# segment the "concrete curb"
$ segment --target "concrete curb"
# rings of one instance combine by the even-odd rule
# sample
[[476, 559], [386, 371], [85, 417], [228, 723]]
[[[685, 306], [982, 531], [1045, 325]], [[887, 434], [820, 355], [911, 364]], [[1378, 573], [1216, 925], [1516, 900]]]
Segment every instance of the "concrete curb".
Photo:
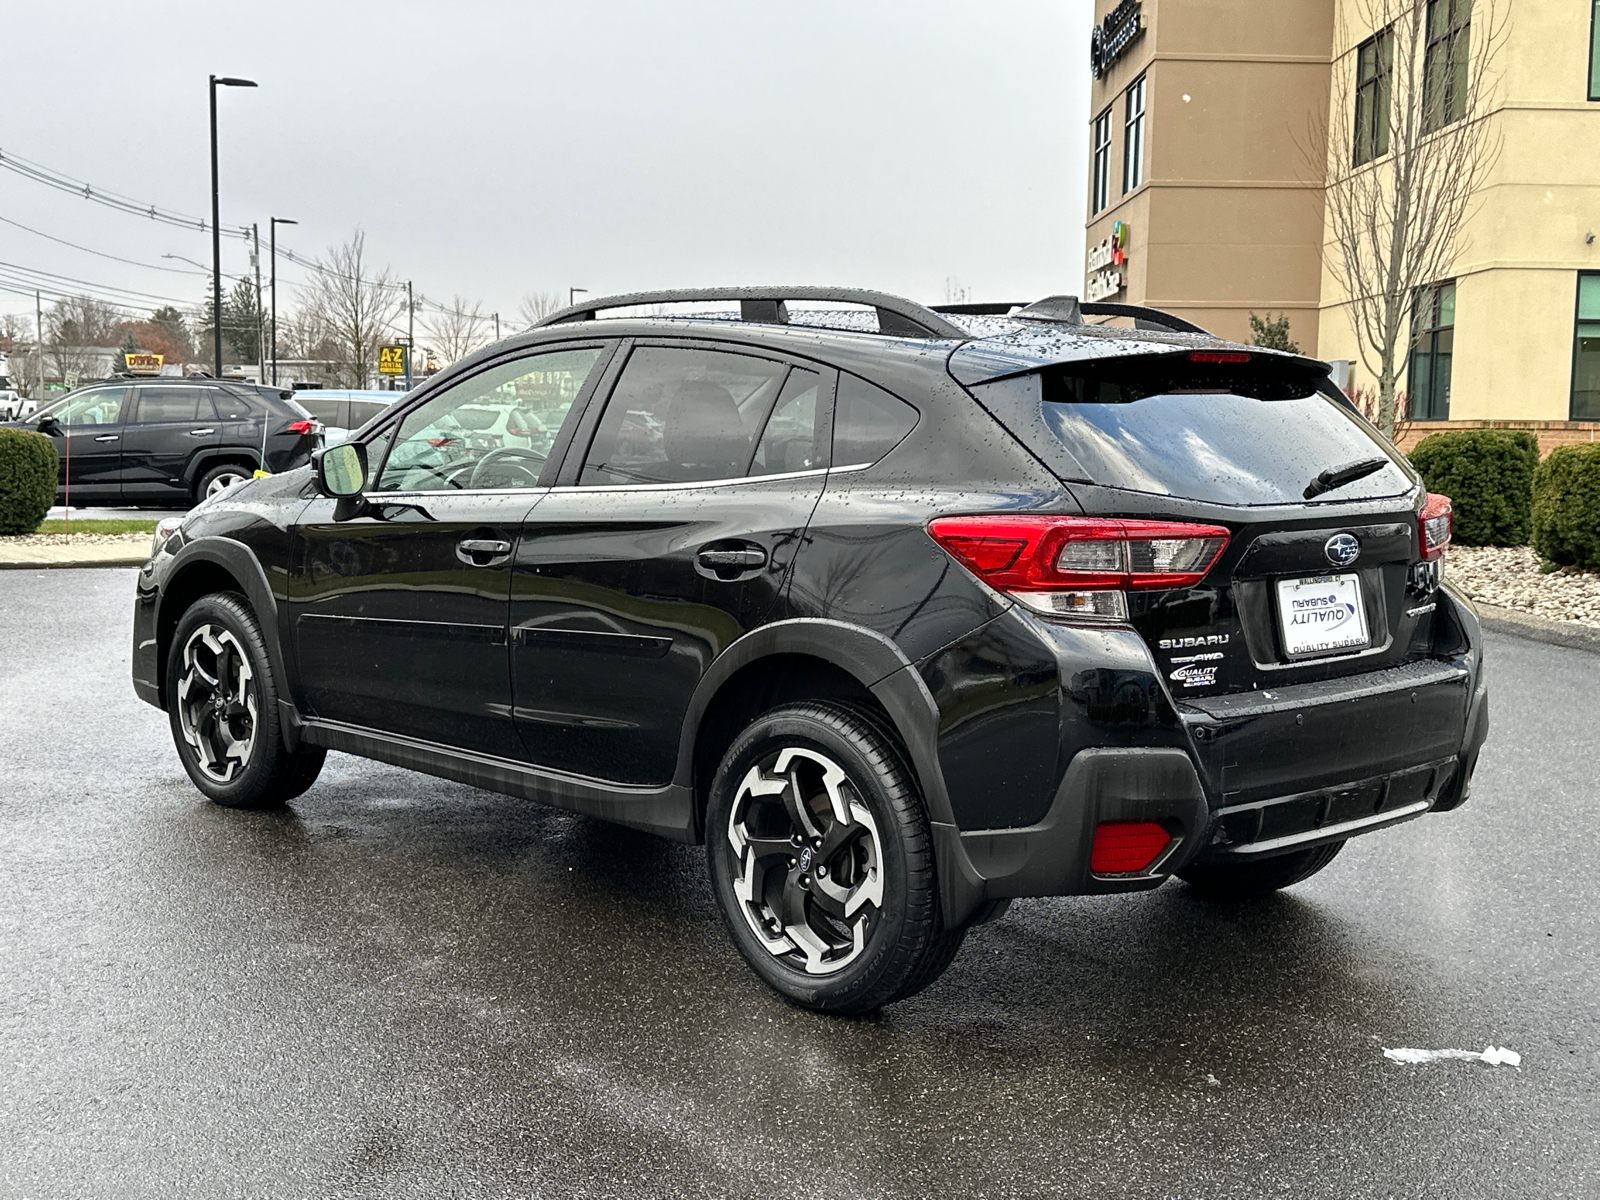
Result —
[[103, 547], [86, 546], [82, 547], [38, 547], [25, 557], [12, 557], [0, 560], [0, 570], [79, 568], [138, 568], [149, 558], [147, 550], [129, 551]]
[[1482, 626], [1489, 631], [1596, 653], [1600, 653], [1600, 629], [1570, 621], [1560, 621], [1480, 602], [1475, 602]]

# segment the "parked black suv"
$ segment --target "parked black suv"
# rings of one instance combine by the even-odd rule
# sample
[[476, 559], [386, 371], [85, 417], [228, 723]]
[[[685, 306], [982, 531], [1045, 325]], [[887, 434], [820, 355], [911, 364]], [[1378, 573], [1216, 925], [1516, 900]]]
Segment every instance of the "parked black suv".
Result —
[[77, 503], [188, 505], [251, 477], [260, 466], [275, 473], [305, 465], [320, 442], [320, 426], [293, 398], [293, 392], [232, 381], [197, 378], [144, 377], [112, 379], [83, 387], [23, 421], [6, 423], [11, 427], [31, 429], [52, 436], [61, 462], [57, 497]]
[[[1329, 385], [1325, 363], [1217, 340], [1160, 313], [1058, 297], [1019, 310], [938, 312], [877, 293], [797, 288], [640, 294], [583, 304], [455, 365], [306, 469], [252, 482], [162, 529], [138, 587], [132, 676], [139, 696], [167, 709], [181, 761], [200, 790], [224, 806], [280, 804], [309, 788], [332, 748], [708, 845], [709, 873], [731, 935], [756, 972], [792, 1001], [824, 1011], [864, 1012], [927, 987], [953, 958], [966, 930], [1019, 897], [1149, 890], [1175, 874], [1212, 897], [1256, 896], [1320, 871], [1349, 837], [1462, 803], [1488, 724], [1481, 638], [1472, 606], [1439, 577], [1451, 511]], [[736, 301], [733, 311], [662, 317], [660, 305]], [[1085, 324], [1083, 314], [1135, 316], [1137, 330]], [[632, 304], [657, 315], [598, 319]]]

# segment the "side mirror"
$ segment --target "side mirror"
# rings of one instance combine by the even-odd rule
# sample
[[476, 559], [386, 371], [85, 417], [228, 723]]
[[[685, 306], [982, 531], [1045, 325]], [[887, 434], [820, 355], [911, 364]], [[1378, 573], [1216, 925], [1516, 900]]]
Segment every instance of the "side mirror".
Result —
[[59, 436], [62, 432], [62, 428], [57, 418], [53, 416], [47, 416], [40, 419], [38, 423], [38, 432], [50, 436]]
[[312, 461], [319, 489], [326, 495], [337, 498], [346, 498], [361, 495], [367, 480], [367, 459], [366, 446], [361, 443], [344, 442], [312, 452]]

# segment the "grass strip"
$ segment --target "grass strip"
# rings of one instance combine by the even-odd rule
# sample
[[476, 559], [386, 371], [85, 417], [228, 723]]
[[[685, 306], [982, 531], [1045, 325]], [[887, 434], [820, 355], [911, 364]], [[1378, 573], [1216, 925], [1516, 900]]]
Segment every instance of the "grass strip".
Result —
[[[70, 532], [88, 534], [155, 533], [156, 520], [120, 519], [73, 519], [70, 523]], [[68, 531], [61, 519], [51, 519], [43, 522], [35, 532], [42, 534], [61, 534]]]

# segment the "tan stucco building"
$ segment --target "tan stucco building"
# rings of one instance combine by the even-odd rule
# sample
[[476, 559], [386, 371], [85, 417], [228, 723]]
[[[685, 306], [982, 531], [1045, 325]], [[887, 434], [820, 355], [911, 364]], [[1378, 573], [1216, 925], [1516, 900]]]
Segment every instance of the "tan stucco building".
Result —
[[[1336, 255], [1325, 190], [1328, 128], [1340, 134], [1352, 123], [1361, 48], [1380, 31], [1364, 28], [1362, 0], [1097, 0], [1091, 116], [1085, 297], [1159, 306], [1227, 337], [1251, 340], [1250, 315], [1284, 314], [1301, 351], [1347, 365], [1352, 386], [1372, 389], [1343, 292], [1331, 265]], [[1464, 227], [1448, 274], [1434, 281], [1413, 332], [1417, 353], [1401, 376], [1418, 437], [1442, 425], [1511, 423], [1537, 431], [1543, 444], [1600, 437], [1600, 0], [1495, 0], [1494, 18], [1505, 20], [1496, 85], [1484, 119], [1503, 148]], [[1489, 0], [1423, 0], [1439, 28], [1487, 24]]]

